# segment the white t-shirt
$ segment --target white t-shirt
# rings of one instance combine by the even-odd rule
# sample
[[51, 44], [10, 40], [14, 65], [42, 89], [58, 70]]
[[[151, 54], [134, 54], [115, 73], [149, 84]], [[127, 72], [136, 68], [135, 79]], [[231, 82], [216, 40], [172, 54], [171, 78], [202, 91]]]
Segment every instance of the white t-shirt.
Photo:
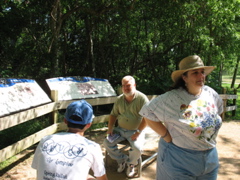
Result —
[[37, 169], [37, 180], [86, 180], [90, 169], [92, 169], [94, 173], [94, 176], [99, 177], [105, 175], [105, 169], [104, 165], [102, 152], [99, 144], [89, 140], [86, 138], [77, 134], [65, 132], [62, 132], [44, 137], [40, 142], [35, 152], [34, 158], [32, 164], [32, 168]]
[[144, 117], [156, 122], [160, 121], [164, 123], [172, 137], [172, 142], [176, 145], [183, 148], [194, 150], [205, 150], [210, 149], [216, 146], [216, 137], [220, 128], [222, 124], [222, 120], [219, 115], [223, 112], [223, 102], [220, 96], [211, 88], [205, 85], [202, 89], [202, 93], [198, 96], [191, 95], [185, 90], [181, 88], [169, 91], [164, 94], [159, 96], [151, 101], [147, 104], [141, 109], [140, 114]]

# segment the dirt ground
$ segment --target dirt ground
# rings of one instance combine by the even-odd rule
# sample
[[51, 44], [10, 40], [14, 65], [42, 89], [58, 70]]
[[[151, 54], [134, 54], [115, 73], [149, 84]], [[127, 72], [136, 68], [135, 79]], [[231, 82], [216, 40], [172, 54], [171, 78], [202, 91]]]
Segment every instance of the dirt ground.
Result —
[[[220, 163], [220, 167], [218, 176], [218, 180], [240, 180], [240, 121], [231, 121], [229, 122], [224, 122], [222, 127], [219, 133], [217, 146], [218, 150]], [[0, 180], [32, 180], [36, 179], [36, 174], [35, 170], [31, 168], [31, 164], [35, 147], [33, 147], [22, 153], [17, 156], [19, 160], [6, 170], [2, 171], [0, 175]], [[125, 180], [130, 179], [125, 176], [125, 173], [117, 173], [116, 170], [117, 166], [116, 162], [109, 158], [106, 167], [107, 173], [109, 180]], [[142, 170], [142, 176], [138, 178], [131, 178], [137, 180], [155, 180], [155, 174], [156, 160], [154, 159], [147, 163], [146, 163]], [[148, 141], [142, 157], [143, 157], [143, 160], [147, 158], [151, 155], [157, 151], [157, 140], [153, 141]], [[105, 130], [94, 132], [90, 134], [86, 134], [87, 137], [92, 139], [98, 142], [102, 147], [102, 141], [105, 134]], [[158, 140], [158, 136], [149, 130], [148, 135], [153, 137], [156, 136]], [[104, 147], [102, 151], [104, 152]]]

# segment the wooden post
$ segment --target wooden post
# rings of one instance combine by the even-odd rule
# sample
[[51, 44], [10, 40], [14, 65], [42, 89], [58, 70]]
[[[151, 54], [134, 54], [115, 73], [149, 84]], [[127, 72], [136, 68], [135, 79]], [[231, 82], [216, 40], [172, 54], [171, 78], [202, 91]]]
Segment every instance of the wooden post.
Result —
[[[223, 112], [221, 116], [223, 121], [225, 118], [226, 109], [227, 103], [227, 99], [223, 99]], [[227, 90], [226, 88], [223, 88], [223, 94], [226, 94]]]
[[[237, 104], [237, 98], [235, 99], [233, 99], [233, 105], [236, 106]], [[232, 116], [235, 116], [236, 114], [236, 107], [235, 110], [232, 111]], [[234, 95], [237, 95], [237, 90], [238, 89], [234, 88]]]
[[[53, 124], [57, 123], [58, 117], [58, 110], [56, 110], [52, 112], [51, 124], [52, 123]], [[51, 90], [51, 99], [55, 102], [59, 101], [58, 100], [58, 91], [56, 90]]]

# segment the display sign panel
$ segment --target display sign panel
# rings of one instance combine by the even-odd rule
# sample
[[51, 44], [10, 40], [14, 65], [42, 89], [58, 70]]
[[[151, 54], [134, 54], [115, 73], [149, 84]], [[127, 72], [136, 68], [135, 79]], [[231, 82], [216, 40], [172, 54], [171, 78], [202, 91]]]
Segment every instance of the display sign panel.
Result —
[[116, 93], [107, 79], [102, 79], [98, 78], [86, 77], [74, 76], [72, 77], [60, 77], [48, 79], [46, 81], [51, 91], [52, 90], [57, 90], [58, 92], [58, 100], [66, 100], [79, 99], [88, 98], [105, 97], [116, 96]]
[[0, 78], [0, 116], [2, 116], [16, 112], [43, 104], [51, 102], [50, 98], [47, 95], [38, 84], [35, 80], [29, 79], [24, 79], [4, 78]]

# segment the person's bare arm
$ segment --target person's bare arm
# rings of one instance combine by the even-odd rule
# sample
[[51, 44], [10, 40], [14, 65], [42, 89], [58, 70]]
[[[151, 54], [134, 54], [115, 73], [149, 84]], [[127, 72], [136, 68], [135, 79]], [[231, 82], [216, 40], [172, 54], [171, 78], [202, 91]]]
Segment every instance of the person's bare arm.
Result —
[[111, 135], [113, 131], [113, 129], [115, 125], [117, 118], [117, 117], [110, 115], [109, 114], [108, 128], [107, 134], [110, 134]]
[[100, 177], [96, 177], [96, 178], [89, 174], [87, 178], [87, 180], [108, 180], [107, 176], [106, 175], [106, 174]]
[[147, 123], [145, 119], [146, 118], [142, 118], [142, 120], [138, 128], [138, 130], [143, 131], [147, 125]]
[[105, 175], [107, 174], [104, 175], [100, 177], [96, 177], [97, 179], [98, 180], [108, 180], [107, 176]]
[[137, 133], [133, 134], [131, 138], [133, 139], [131, 140], [136, 140], [139, 135], [141, 132], [141, 131], [143, 131], [147, 125], [147, 123], [145, 119], [146, 118], [142, 118], [142, 120], [138, 128], [138, 129], [140, 132], [135, 132]]
[[158, 122], [152, 121], [146, 118], [145, 117], [146, 123], [147, 121], [148, 126], [161, 136], [166, 142], [171, 142], [172, 140], [172, 138], [166, 127], [160, 122]]

